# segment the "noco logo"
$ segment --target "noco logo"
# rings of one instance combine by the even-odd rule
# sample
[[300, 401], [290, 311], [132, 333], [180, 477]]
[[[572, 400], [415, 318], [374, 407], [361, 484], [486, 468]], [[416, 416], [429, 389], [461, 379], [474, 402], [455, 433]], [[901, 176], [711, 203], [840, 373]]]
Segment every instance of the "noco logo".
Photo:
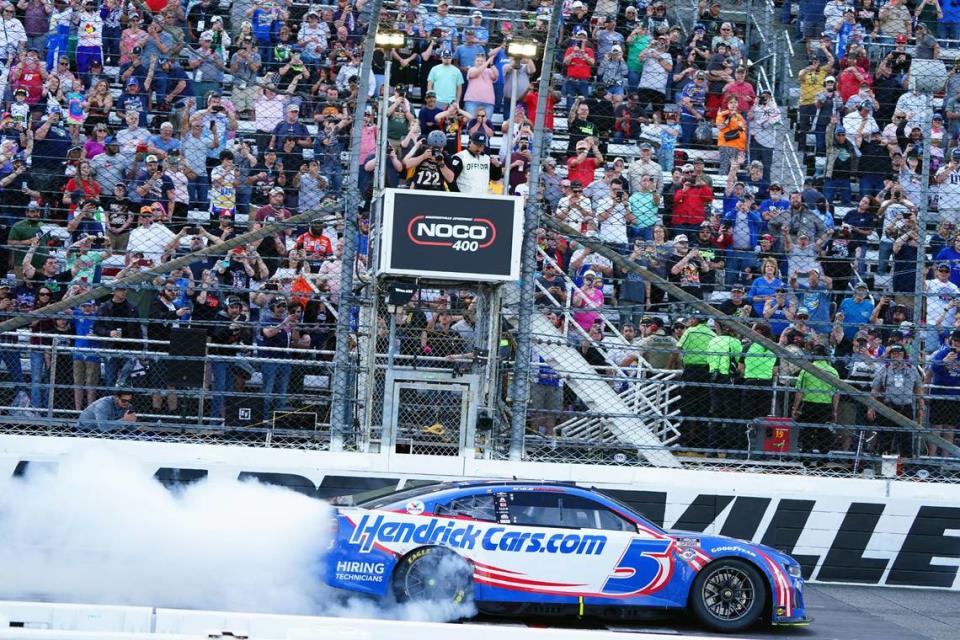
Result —
[[407, 232], [409, 238], [415, 245], [446, 247], [456, 250], [472, 252], [491, 247], [496, 237], [496, 229], [490, 220], [483, 218], [417, 215], [408, 223]]

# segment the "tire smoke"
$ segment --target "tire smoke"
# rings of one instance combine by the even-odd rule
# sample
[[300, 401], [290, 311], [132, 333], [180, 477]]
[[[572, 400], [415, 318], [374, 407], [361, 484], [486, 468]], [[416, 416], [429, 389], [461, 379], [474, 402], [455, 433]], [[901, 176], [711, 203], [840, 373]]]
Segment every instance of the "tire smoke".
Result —
[[90, 450], [64, 460], [56, 469], [30, 467], [26, 476], [0, 485], [0, 598], [7, 599], [293, 614], [357, 616], [398, 619], [447, 620], [471, 613], [432, 605], [386, 605], [331, 589], [322, 582], [323, 557], [330, 541], [332, 508], [324, 502], [287, 490], [250, 481], [211, 478], [172, 492], [135, 465], [99, 450]]

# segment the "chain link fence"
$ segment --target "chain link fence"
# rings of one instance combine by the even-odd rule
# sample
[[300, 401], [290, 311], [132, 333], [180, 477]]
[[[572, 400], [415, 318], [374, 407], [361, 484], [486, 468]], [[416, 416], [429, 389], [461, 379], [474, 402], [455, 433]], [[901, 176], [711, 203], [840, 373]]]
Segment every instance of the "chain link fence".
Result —
[[[820, 473], [952, 478], [955, 473], [960, 346], [959, 152], [955, 150], [957, 74], [938, 63], [951, 50], [925, 30], [865, 36], [842, 16], [828, 37], [801, 21], [809, 61], [798, 73], [772, 3], [671, 7], [599, 3], [595, 9], [542, 2], [508, 2], [489, 7], [351, 2], [331, 6], [192, 3], [160, 10], [95, 2], [58, 6], [42, 28], [19, 7], [25, 37], [6, 38], [0, 168], [4, 220], [0, 312], [23, 329], [1, 336], [0, 419], [10, 431], [87, 434], [81, 414], [96, 405], [135, 427], [110, 432], [111, 437], [173, 439], [416, 454]], [[412, 298], [390, 299], [403, 282], [378, 271], [382, 187], [516, 194], [528, 203], [523, 287], [414, 280]], [[856, 386], [841, 393], [802, 367], [810, 364]], [[662, 281], [713, 306], [708, 311], [658, 286]], [[747, 325], [777, 344], [773, 350], [733, 329]], [[100, 288], [139, 273], [148, 276], [141, 287]], [[79, 304], [47, 313], [48, 304], [73, 297]], [[518, 42], [536, 46], [536, 55], [509, 52]], [[171, 268], [175, 259], [197, 255], [187, 268]], [[373, 44], [374, 32], [399, 38]]]

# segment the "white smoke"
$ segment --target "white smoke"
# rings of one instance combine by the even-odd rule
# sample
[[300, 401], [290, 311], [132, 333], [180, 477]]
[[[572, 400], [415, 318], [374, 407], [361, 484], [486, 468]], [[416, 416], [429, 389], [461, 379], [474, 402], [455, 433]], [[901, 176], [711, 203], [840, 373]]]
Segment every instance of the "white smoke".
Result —
[[115, 456], [92, 450], [63, 460], [55, 470], [30, 468], [26, 477], [5, 484], [0, 498], [0, 599], [12, 599], [293, 614], [340, 615], [428, 620], [447, 620], [472, 613], [433, 605], [383, 606], [375, 600], [349, 596], [322, 584], [322, 563], [331, 532], [331, 508], [325, 503], [285, 489], [251, 482], [210, 478], [173, 493], [139, 468]]

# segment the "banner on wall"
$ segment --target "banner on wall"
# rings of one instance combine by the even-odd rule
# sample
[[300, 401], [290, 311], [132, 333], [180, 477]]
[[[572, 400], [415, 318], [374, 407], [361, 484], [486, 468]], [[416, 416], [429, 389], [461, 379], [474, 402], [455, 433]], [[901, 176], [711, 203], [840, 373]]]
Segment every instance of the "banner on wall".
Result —
[[[587, 467], [574, 471], [591, 480], [577, 483], [607, 492], [663, 528], [725, 535], [768, 545], [792, 555], [802, 566], [806, 579], [821, 582], [920, 587], [960, 590], [960, 487], [948, 484], [820, 478], [781, 475], [645, 468]], [[283, 487], [336, 504], [351, 504], [423, 483], [481, 478], [508, 478], [571, 481], [569, 465], [549, 465], [525, 462], [504, 465], [496, 461], [428, 458], [417, 456], [389, 457], [373, 454], [234, 448], [211, 445], [156, 446], [152, 444], [111, 441], [105, 447], [142, 467], [144, 473], [173, 488], [212, 477], [250, 479]], [[0, 436], [0, 482], [25, 474], [30, 467], [54, 465], [88, 442], [71, 438], [18, 438], [12, 447]], [[464, 473], [449, 472], [459, 464]]]

